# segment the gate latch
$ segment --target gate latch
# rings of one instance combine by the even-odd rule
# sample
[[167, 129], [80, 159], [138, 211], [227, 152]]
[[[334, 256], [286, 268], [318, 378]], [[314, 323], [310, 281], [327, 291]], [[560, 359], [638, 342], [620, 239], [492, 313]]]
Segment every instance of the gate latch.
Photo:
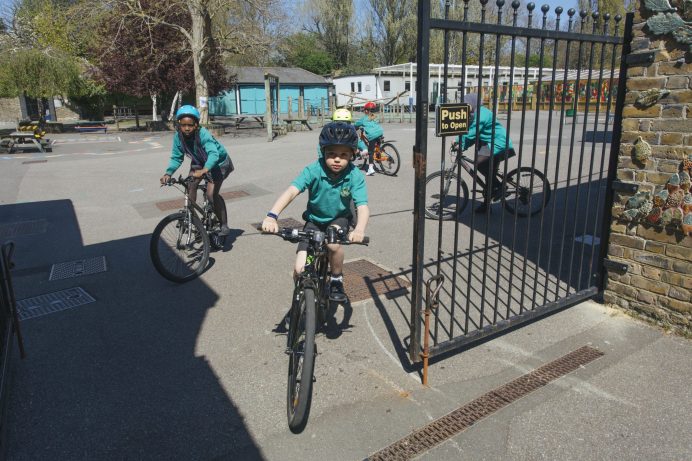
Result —
[[629, 267], [627, 264], [607, 259], [603, 260], [603, 264], [606, 269], [614, 271], [619, 273], [623, 273], [623, 274], [628, 272]]

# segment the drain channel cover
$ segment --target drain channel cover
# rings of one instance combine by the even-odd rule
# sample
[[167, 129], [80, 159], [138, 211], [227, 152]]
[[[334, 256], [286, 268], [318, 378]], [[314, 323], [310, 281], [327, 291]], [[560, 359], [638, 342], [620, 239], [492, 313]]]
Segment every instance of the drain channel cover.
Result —
[[103, 272], [107, 270], [105, 256], [55, 264], [52, 266], [49, 278], [50, 281], [58, 280]]
[[76, 287], [35, 297], [23, 299], [17, 301], [17, 311], [20, 321], [30, 319], [95, 302], [95, 299], [80, 287]]

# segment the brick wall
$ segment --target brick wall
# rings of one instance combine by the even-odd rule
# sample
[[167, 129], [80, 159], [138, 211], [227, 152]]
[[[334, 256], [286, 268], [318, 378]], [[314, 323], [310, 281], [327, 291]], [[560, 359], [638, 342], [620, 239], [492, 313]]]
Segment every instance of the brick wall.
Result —
[[22, 118], [21, 109], [19, 98], [0, 98], [0, 122], [10, 122], [15, 123]]
[[[668, 36], [652, 35], [645, 22], [650, 13], [635, 13], [632, 53], [655, 52], [654, 63], [629, 67], [627, 74], [627, 92], [623, 114], [623, 128], [617, 174], [619, 180], [637, 183], [640, 191], [660, 192], [672, 175], [680, 171], [682, 162], [692, 154], [692, 58], [687, 45], [678, 44]], [[651, 224], [645, 219], [626, 220], [623, 214], [630, 196], [616, 193], [609, 245], [609, 259], [626, 263], [629, 268], [626, 274], [609, 271], [604, 300], [654, 319], [669, 327], [689, 332], [692, 324], [692, 236], [684, 233], [679, 223]], [[643, 92], [653, 88], [664, 90], [658, 100], [650, 106], [635, 103]], [[634, 156], [635, 141], [640, 137], [650, 145], [650, 158], [639, 160]]]

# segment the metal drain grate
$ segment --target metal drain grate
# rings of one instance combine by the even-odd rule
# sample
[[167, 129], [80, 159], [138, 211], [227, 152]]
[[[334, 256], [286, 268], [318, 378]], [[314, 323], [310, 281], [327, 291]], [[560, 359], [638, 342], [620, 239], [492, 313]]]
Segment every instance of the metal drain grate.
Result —
[[[165, 211], [182, 208], [184, 205], [184, 199], [182, 198], [164, 201], [156, 202], [155, 204], [158, 209], [162, 211]], [[240, 190], [233, 191], [221, 192], [220, 195], [225, 199], [231, 200], [248, 196], [251, 194], [246, 191]]]
[[93, 258], [73, 261], [55, 264], [52, 266], [49, 278], [50, 281], [59, 280], [84, 275], [88, 275], [107, 271], [106, 261], [105, 256]]
[[31, 160], [22, 162], [22, 164], [32, 164], [47, 163], [47, 160], [43, 159], [44, 160]]
[[47, 220], [35, 220], [33, 221], [26, 221], [0, 225], [0, 239], [5, 239], [20, 236], [45, 233], [47, 228]]
[[95, 299], [80, 287], [59, 291], [17, 301], [17, 311], [20, 321], [30, 319], [95, 302]]
[[566, 355], [540, 367], [494, 390], [487, 393], [416, 431], [404, 438], [370, 456], [368, 459], [375, 461], [409, 460], [458, 434], [482, 419], [532, 392], [604, 355], [604, 353], [588, 346], [584, 346]]
[[[291, 228], [296, 229], [294, 228], [302, 229], [304, 226], [304, 222], [299, 221], [293, 218], [282, 218], [277, 220], [277, 223], [280, 228], [284, 227], [287, 228]], [[261, 230], [262, 223], [261, 222], [257, 223], [251, 223], [252, 227], [256, 229]]]
[[344, 264], [344, 287], [351, 303], [356, 302], [371, 298], [375, 295], [384, 295], [389, 298], [393, 298], [408, 293], [410, 283], [402, 277], [397, 276], [382, 267], [364, 259], [360, 259]]

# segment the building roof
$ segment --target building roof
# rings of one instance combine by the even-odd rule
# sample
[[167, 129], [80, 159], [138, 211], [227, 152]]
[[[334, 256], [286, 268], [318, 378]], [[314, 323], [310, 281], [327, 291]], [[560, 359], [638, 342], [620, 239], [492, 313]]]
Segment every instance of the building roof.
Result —
[[300, 68], [280, 67], [245, 67], [237, 66], [228, 68], [229, 75], [235, 75], [237, 83], [241, 84], [246, 83], [251, 83], [255, 84], [264, 82], [264, 74], [267, 73], [273, 74], [279, 78], [279, 84], [301, 84], [328, 85], [329, 83], [325, 78], [308, 71]]

